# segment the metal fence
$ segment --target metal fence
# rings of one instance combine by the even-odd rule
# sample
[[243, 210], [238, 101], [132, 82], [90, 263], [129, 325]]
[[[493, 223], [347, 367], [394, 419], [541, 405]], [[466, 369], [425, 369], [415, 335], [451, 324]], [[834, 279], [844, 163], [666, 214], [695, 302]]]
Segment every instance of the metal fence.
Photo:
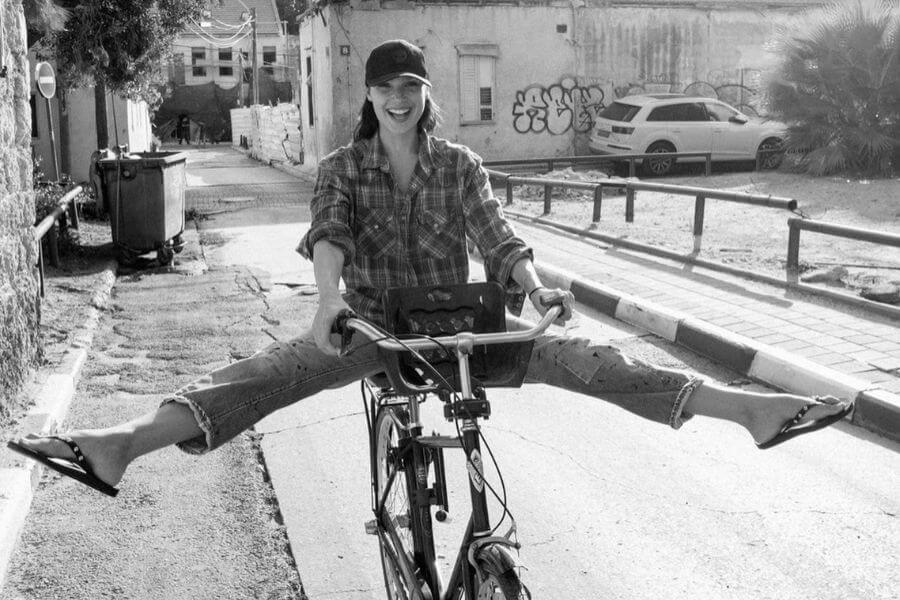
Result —
[[611, 178], [595, 182], [574, 182], [536, 177], [517, 176], [489, 170], [492, 181], [502, 181], [506, 187], [506, 205], [512, 205], [514, 196], [513, 187], [525, 185], [544, 187], [544, 215], [549, 215], [551, 211], [553, 190], [557, 188], [586, 191], [593, 193], [593, 210], [592, 223], [599, 223], [601, 216], [604, 188], [626, 191], [625, 218], [626, 222], [633, 222], [636, 195], [638, 191], [653, 191], [695, 197], [693, 229], [695, 253], [700, 251], [705, 217], [705, 203], [707, 199], [713, 199], [793, 211], [797, 209], [797, 201], [793, 199], [768, 195], [718, 190], [717, 189], [648, 182], [632, 179]]
[[556, 167], [565, 166], [599, 166], [603, 163], [614, 162], [629, 162], [629, 177], [634, 177], [636, 173], [636, 162], [648, 158], [662, 159], [669, 158], [690, 158], [701, 157], [705, 159], [705, 175], [711, 175], [711, 152], [658, 152], [656, 153], [630, 154], [608, 154], [520, 159], [510, 159], [486, 161], [482, 164], [487, 168], [512, 167], [531, 167], [546, 166], [546, 171], [553, 171]]
[[58, 247], [59, 235], [59, 230], [68, 227], [67, 216], [71, 219], [73, 229], [77, 229], [79, 225], [79, 217], [77, 211], [77, 206], [74, 199], [83, 192], [82, 186], [78, 185], [65, 193], [60, 199], [54, 210], [33, 227], [33, 234], [38, 246], [38, 265], [41, 297], [45, 296], [44, 273], [43, 238], [47, 237], [50, 264], [55, 267], [59, 267], [59, 251]]
[[513, 189], [517, 186], [529, 185], [544, 187], [544, 217], [551, 213], [553, 189], [583, 190], [593, 194], [593, 224], [600, 222], [604, 188], [625, 189], [626, 199], [626, 222], [633, 222], [635, 197], [638, 191], [650, 191], [694, 197], [693, 254], [689, 256], [641, 243], [606, 236], [538, 218], [536, 220], [569, 232], [603, 240], [616, 245], [662, 257], [739, 275], [746, 276], [772, 284], [779, 284], [827, 296], [836, 300], [859, 304], [894, 317], [900, 315], [900, 307], [870, 301], [843, 293], [820, 288], [799, 281], [800, 230], [813, 232], [895, 247], [900, 247], [900, 234], [847, 226], [799, 217], [790, 217], [787, 222], [789, 229], [785, 280], [780, 281], [767, 276], [745, 271], [696, 257], [701, 247], [706, 199], [713, 199], [798, 212], [798, 204], [795, 199], [766, 195], [640, 181], [636, 179], [611, 178], [593, 182], [576, 182], [535, 177], [518, 176], [488, 169], [492, 182], [506, 185], [506, 206], [514, 203]]

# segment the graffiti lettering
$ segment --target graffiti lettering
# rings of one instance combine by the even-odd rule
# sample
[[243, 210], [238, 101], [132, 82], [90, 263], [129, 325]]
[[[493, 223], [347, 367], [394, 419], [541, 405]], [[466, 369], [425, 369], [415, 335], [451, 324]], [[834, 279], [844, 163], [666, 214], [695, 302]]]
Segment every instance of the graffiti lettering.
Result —
[[604, 106], [604, 94], [601, 88], [595, 85], [587, 86], [579, 86], [574, 78], [564, 78], [561, 82], [548, 87], [534, 85], [517, 92], [512, 111], [514, 118], [514, 129], [519, 133], [542, 133], [546, 131], [552, 135], [560, 135], [572, 130], [581, 133], [590, 130], [597, 115]]

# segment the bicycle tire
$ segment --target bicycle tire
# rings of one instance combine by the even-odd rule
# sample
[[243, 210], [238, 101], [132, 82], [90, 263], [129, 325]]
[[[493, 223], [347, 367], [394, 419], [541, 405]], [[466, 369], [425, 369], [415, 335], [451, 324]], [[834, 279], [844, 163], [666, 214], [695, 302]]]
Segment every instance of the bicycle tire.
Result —
[[483, 578], [479, 585], [477, 596], [475, 600], [531, 600], [531, 594], [527, 587], [521, 582], [518, 572], [516, 562], [506, 548], [496, 544], [492, 544], [485, 547], [480, 551], [476, 560], [483, 575]]
[[379, 542], [383, 573], [388, 600], [413, 600], [424, 597], [421, 591], [423, 582], [419, 582], [419, 590], [410, 589], [406, 582], [399, 560], [398, 554], [403, 553], [408, 564], [412, 563], [413, 539], [409, 528], [410, 510], [405, 471], [396, 469], [396, 463], [391, 460], [391, 455], [397, 447], [399, 440], [407, 434], [397, 425], [405, 426], [408, 422], [408, 416], [404, 408], [399, 406], [384, 406], [377, 413], [374, 428], [374, 469], [375, 487], [379, 502], [384, 493], [387, 485], [391, 481], [391, 489], [385, 501], [384, 508], [393, 524], [400, 544], [388, 539], [387, 534], [379, 536]]

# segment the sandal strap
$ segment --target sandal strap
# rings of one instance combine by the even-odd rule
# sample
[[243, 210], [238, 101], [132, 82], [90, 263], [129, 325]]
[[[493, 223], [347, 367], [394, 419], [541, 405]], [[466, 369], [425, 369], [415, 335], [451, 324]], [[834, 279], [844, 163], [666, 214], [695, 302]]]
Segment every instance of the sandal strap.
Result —
[[784, 425], [780, 433], [782, 434], [788, 431], [798, 424], [810, 409], [812, 405], [804, 405], [798, 412], [791, 420]]
[[88, 465], [86, 459], [77, 443], [70, 437], [64, 434], [56, 434], [48, 437], [59, 440], [67, 444], [75, 456], [75, 459], [78, 465], [88, 473], [92, 473], [92, 469]]

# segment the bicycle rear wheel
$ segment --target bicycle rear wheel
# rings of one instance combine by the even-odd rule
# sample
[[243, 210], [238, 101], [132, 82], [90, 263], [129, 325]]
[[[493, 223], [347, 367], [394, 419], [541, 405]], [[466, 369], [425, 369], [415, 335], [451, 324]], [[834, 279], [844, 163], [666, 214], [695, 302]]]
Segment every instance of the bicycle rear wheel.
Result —
[[411, 513], [406, 474], [397, 458], [400, 439], [409, 435], [404, 429], [408, 422], [408, 414], [403, 406], [384, 406], [378, 411], [374, 431], [375, 477], [377, 500], [385, 499], [378, 518], [381, 524], [386, 518], [392, 526], [379, 537], [383, 571], [388, 600], [409, 600], [422, 598], [420, 581], [418, 590], [408, 585], [410, 572], [406, 571], [413, 565], [413, 540], [411, 528]]

